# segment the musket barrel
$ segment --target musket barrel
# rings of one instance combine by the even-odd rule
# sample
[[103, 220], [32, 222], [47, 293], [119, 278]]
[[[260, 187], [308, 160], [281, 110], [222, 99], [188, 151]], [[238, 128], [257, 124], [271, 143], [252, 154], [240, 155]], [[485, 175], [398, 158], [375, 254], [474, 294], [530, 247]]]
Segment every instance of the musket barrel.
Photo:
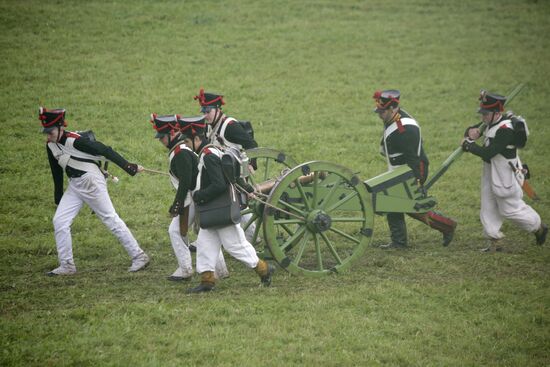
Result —
[[[463, 153], [462, 147], [458, 147], [442, 164], [435, 174], [428, 179], [424, 185], [425, 190], [427, 190], [445, 173], [452, 163], [458, 159]], [[525, 87], [525, 83], [519, 83], [508, 95], [506, 101], [503, 106], [505, 106], [515, 98], [521, 91]], [[481, 134], [486, 127], [484, 123], [480, 128]]]

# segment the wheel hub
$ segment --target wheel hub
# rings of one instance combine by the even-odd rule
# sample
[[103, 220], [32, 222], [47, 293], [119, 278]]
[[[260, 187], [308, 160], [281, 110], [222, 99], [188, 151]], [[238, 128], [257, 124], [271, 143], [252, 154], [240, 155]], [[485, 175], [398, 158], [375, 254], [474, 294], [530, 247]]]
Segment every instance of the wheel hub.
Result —
[[307, 226], [312, 232], [319, 233], [326, 231], [331, 228], [332, 221], [330, 216], [326, 213], [321, 210], [315, 210], [310, 213], [307, 218]]

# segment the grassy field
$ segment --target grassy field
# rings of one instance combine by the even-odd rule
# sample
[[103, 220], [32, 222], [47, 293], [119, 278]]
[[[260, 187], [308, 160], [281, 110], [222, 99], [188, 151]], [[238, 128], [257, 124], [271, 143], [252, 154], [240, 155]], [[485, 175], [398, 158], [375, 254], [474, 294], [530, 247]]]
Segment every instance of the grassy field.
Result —
[[486, 245], [479, 220], [480, 159], [465, 154], [430, 191], [438, 200], [440, 210], [460, 222], [452, 246], [442, 248], [439, 234], [418, 223], [408, 222], [411, 250], [385, 252], [376, 248], [390, 236], [384, 217], [375, 217], [374, 238], [366, 253], [348, 273], [317, 279], [292, 276], [279, 269], [270, 289], [259, 288], [257, 277], [236, 261], [227, 259], [231, 274], [211, 295], [189, 296], [183, 292], [190, 284], [175, 284], [164, 280], [176, 267], [167, 232], [173, 191], [166, 177], [142, 174], [132, 178], [116, 167], [111, 168], [121, 183], [108, 187], [116, 209], [153, 260], [147, 271], [128, 274], [129, 259], [114, 237], [86, 207], [73, 223], [74, 253], [79, 273], [72, 277], [47, 278], [44, 274], [58, 265], [53, 232], [53, 184], [37, 116], [38, 106], [67, 108], [70, 130], [93, 129], [98, 139], [112, 146], [128, 159], [154, 169], [166, 170], [166, 151], [156, 140], [148, 119], [149, 113], [194, 115], [199, 109], [193, 98], [200, 87], [225, 94], [227, 114], [252, 121], [259, 145], [284, 150], [300, 162], [319, 159], [337, 162], [358, 172], [363, 180], [385, 171], [386, 161], [377, 153], [382, 126], [372, 111], [374, 90], [396, 88], [402, 91], [402, 105], [420, 121], [432, 173], [457, 146], [466, 127], [476, 122], [477, 97], [481, 87], [504, 94], [521, 81], [528, 86], [509, 106], [527, 118], [532, 136], [521, 155], [533, 172], [532, 183], [543, 200], [529, 203], [550, 223], [550, 156], [547, 106], [550, 93], [550, 2], [538, 0], [431, 1], [427, 0], [369, 1], [195, 1], [0, 1], [0, 122], [3, 127], [0, 136], [0, 366], [30, 366], [176, 366], [550, 366], [550, 251], [534, 245], [534, 237], [506, 222], [506, 252], [487, 255], [478, 251]]

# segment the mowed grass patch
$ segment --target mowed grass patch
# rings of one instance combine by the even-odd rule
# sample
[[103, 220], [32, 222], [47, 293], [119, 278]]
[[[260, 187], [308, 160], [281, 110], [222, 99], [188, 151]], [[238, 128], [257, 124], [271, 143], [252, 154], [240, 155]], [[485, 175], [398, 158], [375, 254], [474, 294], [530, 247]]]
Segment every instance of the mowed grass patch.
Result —
[[153, 260], [147, 270], [133, 275], [125, 272], [131, 261], [116, 239], [86, 207], [72, 224], [77, 275], [70, 278], [48, 278], [43, 275], [58, 264], [51, 221], [54, 212], [53, 185], [37, 117], [38, 105], [67, 108], [70, 130], [92, 129], [100, 141], [112, 146], [129, 160], [154, 169], [167, 170], [166, 150], [153, 137], [149, 113], [197, 115], [199, 106], [193, 98], [200, 88], [225, 94], [227, 114], [252, 122], [259, 145], [283, 150], [300, 162], [321, 159], [349, 166], [363, 181], [386, 170], [386, 161], [378, 154], [381, 130], [371, 97], [376, 89], [400, 88], [403, 107], [419, 120], [432, 173], [459, 144], [465, 128], [479, 120], [476, 113], [479, 88], [505, 93], [520, 81], [528, 85], [509, 107], [526, 117], [532, 134], [521, 156], [533, 172], [532, 182], [542, 200], [529, 203], [548, 221], [550, 134], [546, 124], [550, 46], [549, 3], [529, 0], [443, 2], [422, 0], [385, 2], [363, 1], [234, 1], [36, 2], [0, 2], [0, 40], [4, 54], [0, 62], [0, 121], [4, 128], [0, 136], [0, 365], [221, 365], [289, 365], [538, 366], [550, 364], [548, 248], [534, 246], [534, 237], [506, 222], [505, 252], [486, 256], [478, 251], [486, 245], [479, 220], [480, 159], [465, 154], [431, 189], [441, 211], [459, 222], [452, 246], [443, 249], [440, 234], [409, 218], [410, 251], [380, 251], [377, 246], [390, 240], [385, 218], [375, 215], [373, 239], [364, 256], [348, 272], [318, 279], [291, 276], [279, 268], [270, 289], [259, 288], [256, 274], [229, 258], [230, 278], [219, 283], [215, 293], [193, 297], [185, 295], [185, 289], [198, 283], [175, 284], [164, 280], [177, 266], [167, 235], [170, 220], [167, 211], [175, 195], [166, 177], [142, 174], [132, 178], [112, 163], [110, 170], [121, 182], [108, 186], [116, 209]]

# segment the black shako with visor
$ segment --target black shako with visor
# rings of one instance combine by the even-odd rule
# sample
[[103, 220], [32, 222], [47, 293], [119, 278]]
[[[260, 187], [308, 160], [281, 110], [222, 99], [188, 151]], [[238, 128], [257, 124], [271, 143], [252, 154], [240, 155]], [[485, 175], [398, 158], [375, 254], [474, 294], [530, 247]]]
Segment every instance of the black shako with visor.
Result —
[[[258, 147], [258, 144], [254, 138], [252, 128], [250, 122], [246, 121], [240, 121], [234, 118], [226, 116], [222, 110], [222, 107], [225, 103], [222, 95], [216, 93], [206, 92], [201, 88], [198, 95], [193, 98], [199, 101], [202, 113], [207, 114], [215, 108], [215, 113], [212, 120], [207, 124], [206, 136], [210, 143], [223, 147], [232, 147], [241, 150], [246, 150]], [[256, 159], [250, 159], [250, 165], [256, 170]]]

